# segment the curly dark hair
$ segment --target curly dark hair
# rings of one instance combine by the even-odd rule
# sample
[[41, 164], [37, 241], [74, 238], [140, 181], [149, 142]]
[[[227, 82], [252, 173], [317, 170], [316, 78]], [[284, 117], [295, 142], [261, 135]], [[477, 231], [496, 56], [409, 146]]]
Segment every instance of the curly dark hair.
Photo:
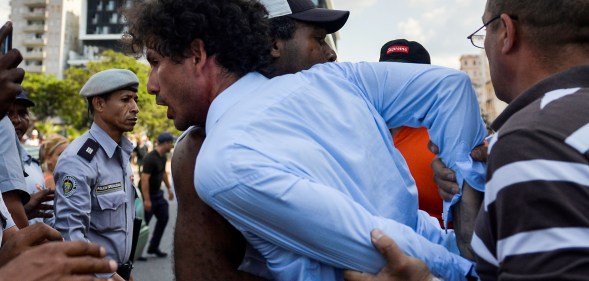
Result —
[[296, 30], [296, 20], [293, 19], [286, 16], [282, 16], [280, 17], [270, 18], [270, 35], [272, 39], [279, 39], [288, 40], [293, 38]]
[[128, 25], [128, 34], [123, 36], [123, 41], [135, 55], [141, 56], [146, 48], [153, 49], [163, 56], [170, 57], [173, 61], [178, 62], [187, 57], [187, 51], [194, 39], [201, 39], [204, 43], [205, 50], [209, 56], [216, 55], [217, 62], [229, 72], [241, 76], [265, 66], [270, 62], [270, 50], [271, 46], [267, 13], [263, 5], [256, 0], [152, 0], [138, 1], [123, 11], [127, 19]]

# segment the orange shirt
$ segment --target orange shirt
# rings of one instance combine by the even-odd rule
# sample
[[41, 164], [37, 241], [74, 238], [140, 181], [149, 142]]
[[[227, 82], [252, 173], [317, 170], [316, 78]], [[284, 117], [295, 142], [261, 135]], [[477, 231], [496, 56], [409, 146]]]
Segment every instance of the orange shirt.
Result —
[[431, 168], [431, 164], [435, 156], [427, 147], [430, 138], [426, 128], [421, 128], [401, 127], [398, 133], [393, 137], [395, 146], [398, 148], [408, 164], [409, 169], [416, 183], [418, 191], [419, 208], [425, 211], [439, 220], [441, 226], [443, 226], [442, 215], [442, 200], [438, 192], [438, 188], [433, 179], [433, 172]]

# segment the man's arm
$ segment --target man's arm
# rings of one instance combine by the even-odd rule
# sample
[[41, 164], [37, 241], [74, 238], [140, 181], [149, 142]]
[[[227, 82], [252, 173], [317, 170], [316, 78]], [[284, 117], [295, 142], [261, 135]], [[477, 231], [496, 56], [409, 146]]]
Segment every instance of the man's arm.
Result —
[[[394, 220], [372, 214], [348, 195], [335, 189], [286, 172], [280, 165], [262, 155], [247, 154], [243, 150], [236, 153], [248, 160], [239, 167], [243, 174], [240, 185], [220, 192], [210, 193], [200, 187], [198, 190], [200, 197], [224, 216], [230, 218], [232, 224], [274, 245], [257, 247], [261, 254], [271, 259], [282, 251], [292, 252], [338, 268], [348, 268], [360, 271], [375, 273], [385, 266], [385, 261], [373, 247], [368, 236], [372, 229], [378, 228], [394, 239], [406, 253], [425, 262], [435, 275], [439, 275], [448, 280], [462, 280], [471, 269], [472, 263], [451, 252], [444, 247], [425, 238], [409, 227]], [[196, 176], [197, 186], [206, 185]], [[197, 176], [200, 167], [196, 167]]]
[[171, 202], [174, 198], [174, 194], [172, 188], [172, 186], [169, 180], [168, 172], [164, 170], [163, 179], [163, 180], [168, 192], [168, 198]]
[[460, 251], [461, 256], [474, 261], [474, 253], [470, 243], [471, 243], [476, 218], [483, 199], [483, 193], [474, 189], [466, 182], [464, 182], [461, 200], [452, 206], [454, 228], [456, 235], [456, 241]]
[[[92, 190], [91, 184], [94, 184], [96, 171], [90, 165], [90, 163], [76, 155], [62, 154], [54, 171], [56, 187], [54, 208], [55, 212], [55, 222], [54, 227], [61, 233], [65, 240], [71, 241], [78, 240], [89, 242], [87, 235], [90, 227], [91, 198]], [[65, 153], [70, 153], [67, 149]]]
[[[474, 260], [474, 255], [471, 244], [475, 221], [483, 199], [483, 193], [473, 189], [466, 181], [463, 187], [461, 200], [454, 204], [451, 208], [452, 215], [457, 239], [457, 243], [462, 256], [470, 260]], [[445, 201], [450, 201], [460, 190], [456, 180], [455, 174], [452, 170], [448, 169], [441, 159], [437, 158], [432, 161], [432, 169], [434, 173], [434, 180], [438, 186], [440, 195]], [[471, 151], [470, 155], [475, 161], [486, 162], [487, 158], [487, 147], [485, 143], [476, 147]], [[430, 142], [427, 147], [435, 154], [439, 153], [439, 149], [434, 143]]]
[[20, 228], [24, 228], [28, 226], [28, 220], [22, 201], [21, 196], [22, 190], [13, 190], [2, 193], [3, 199], [16, 225]]
[[440, 280], [434, 278], [425, 264], [419, 260], [405, 255], [395, 242], [378, 229], [371, 232], [371, 240], [374, 245], [387, 261], [387, 266], [380, 271], [376, 276], [369, 273], [358, 272], [349, 270], [345, 271], [344, 278], [347, 281], [433, 281]]
[[141, 189], [143, 197], [143, 201], [144, 209], [147, 213], [151, 211], [151, 203], [149, 189], [149, 180], [151, 176], [151, 174], [150, 173], [142, 172], [141, 175]]
[[264, 280], [252, 275], [237, 270], [245, 252], [245, 238], [221, 216], [206, 204], [197, 196], [194, 185], [194, 172], [195, 160], [204, 139], [204, 132], [196, 129], [187, 133], [186, 137], [177, 143], [172, 159], [172, 175], [174, 180], [178, 203], [178, 211], [174, 236], [174, 265], [176, 280], [180, 281], [199, 280], [205, 281], [226, 280]]

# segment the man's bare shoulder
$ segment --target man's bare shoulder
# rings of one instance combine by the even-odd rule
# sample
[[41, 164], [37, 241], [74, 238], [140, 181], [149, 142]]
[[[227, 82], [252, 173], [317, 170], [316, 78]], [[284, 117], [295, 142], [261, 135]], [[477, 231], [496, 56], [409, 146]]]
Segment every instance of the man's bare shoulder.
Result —
[[175, 146], [174, 151], [172, 158], [172, 163], [173, 171], [178, 169], [185, 170], [190, 167], [186, 167], [185, 165], [190, 165], [194, 169], [195, 160], [205, 139], [205, 132], [203, 128], [195, 127], [191, 128], [181, 136]]

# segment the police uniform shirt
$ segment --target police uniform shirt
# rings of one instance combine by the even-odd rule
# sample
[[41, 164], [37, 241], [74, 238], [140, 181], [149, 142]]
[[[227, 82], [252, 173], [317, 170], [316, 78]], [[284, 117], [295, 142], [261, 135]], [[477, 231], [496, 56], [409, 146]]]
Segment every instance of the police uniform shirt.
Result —
[[[44, 175], [39, 162], [30, 155], [22, 144], [19, 144], [18, 146], [26, 175], [25, 179], [27, 192], [31, 195], [41, 190], [45, 189]], [[29, 225], [39, 222], [43, 222], [45, 220], [42, 218], [34, 218], [29, 220]], [[46, 204], [50, 204], [53, 202], [51, 201], [43, 203]]]
[[30, 198], [29, 193], [27, 192], [22, 163], [18, 148], [19, 142], [13, 125], [9, 118], [5, 115], [0, 121], [0, 192], [4, 193], [15, 190], [21, 191], [20, 194], [24, 205]]
[[131, 249], [133, 228], [135, 192], [132, 179], [133, 175], [129, 161], [133, 145], [126, 137], [122, 137], [120, 146], [103, 130], [98, 125], [93, 124], [90, 130], [72, 142], [61, 155], [55, 168], [54, 175], [56, 184], [55, 195], [55, 227], [63, 236], [67, 240], [79, 240], [88, 241], [105, 247], [107, 257], [121, 263], [127, 262], [130, 256]]
[[[6, 115], [0, 121], [0, 191], [3, 192], [18, 189], [25, 189], [24, 172], [17, 167], [22, 167], [16, 151], [16, 141], [15, 143], [16, 134], [13, 126], [10, 120]], [[2, 196], [0, 196], [0, 225], [3, 231], [11, 227], [15, 226], [15, 224], [3, 201]], [[0, 232], [0, 243], [2, 240], [2, 235]]]

